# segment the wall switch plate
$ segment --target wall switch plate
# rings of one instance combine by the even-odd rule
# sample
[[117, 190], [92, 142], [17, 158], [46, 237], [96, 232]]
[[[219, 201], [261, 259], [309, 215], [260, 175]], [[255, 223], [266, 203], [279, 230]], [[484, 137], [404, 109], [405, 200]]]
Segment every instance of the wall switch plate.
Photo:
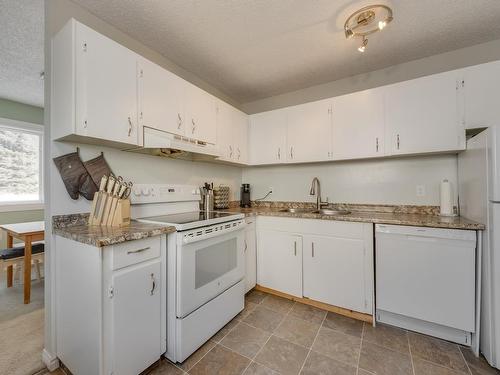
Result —
[[425, 186], [426, 185], [417, 185], [416, 188], [416, 193], [417, 197], [422, 197], [426, 195]]

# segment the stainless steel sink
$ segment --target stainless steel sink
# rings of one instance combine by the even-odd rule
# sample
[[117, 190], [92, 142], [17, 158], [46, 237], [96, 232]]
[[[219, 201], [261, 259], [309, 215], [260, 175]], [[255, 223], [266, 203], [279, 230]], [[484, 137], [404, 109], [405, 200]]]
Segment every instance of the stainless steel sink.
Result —
[[314, 213], [324, 215], [346, 215], [351, 214], [351, 211], [345, 210], [339, 210], [323, 209], [319, 209], [321, 210], [316, 210], [311, 213]]
[[282, 209], [278, 212], [298, 213], [313, 213], [313, 209], [299, 208], [288, 208], [286, 209]]

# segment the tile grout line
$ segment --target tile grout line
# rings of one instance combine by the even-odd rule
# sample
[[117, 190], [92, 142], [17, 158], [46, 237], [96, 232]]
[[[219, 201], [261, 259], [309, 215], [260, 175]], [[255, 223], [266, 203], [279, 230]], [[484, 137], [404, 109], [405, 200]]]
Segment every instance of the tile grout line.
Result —
[[321, 323], [320, 324], [318, 330], [312, 343], [309, 349], [306, 357], [303, 363], [299, 372], [299, 374], [302, 372], [306, 362], [309, 357], [313, 347], [316, 341], [324, 322], [325, 321], [328, 314], [328, 312], [326, 312]]
[[462, 358], [464, 361], [466, 365], [470, 375], [472, 375], [472, 371], [469, 366], [469, 364], [465, 358], [465, 356], [464, 356], [462, 351], [459, 345], [457, 345], [457, 347], [460, 353]]
[[361, 337], [359, 351], [357, 363], [356, 370], [356, 375], [359, 375], [359, 367], [361, 354], [363, 342], [364, 340], [365, 326], [366, 322], [363, 322]]
[[[277, 327], [272, 331], [270, 336], [254, 356], [254, 359], [259, 355], [262, 350], [267, 344], [271, 338], [274, 334], [274, 332], [281, 324], [286, 318], [290, 313], [293, 307], [296, 303], [294, 300], [290, 308], [280, 321]], [[267, 368], [269, 368], [268, 367], [254, 360], [252, 360], [252, 362], [254, 362]], [[251, 363], [247, 366], [243, 372], [243, 373], [247, 370]], [[271, 370], [277, 373], [280, 373], [272, 369]]]
[[415, 375], [414, 361], [413, 354], [411, 348], [410, 339], [410, 335], [407, 331], [406, 333], [407, 339], [409, 352], [410, 354], [410, 358], [412, 369], [412, 371], [413, 375]]

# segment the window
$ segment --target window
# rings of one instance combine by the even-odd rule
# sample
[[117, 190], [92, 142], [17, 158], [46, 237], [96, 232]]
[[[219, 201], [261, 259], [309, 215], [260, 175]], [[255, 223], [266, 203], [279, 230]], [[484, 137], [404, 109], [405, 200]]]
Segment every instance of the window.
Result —
[[0, 206], [5, 210], [9, 208], [25, 208], [18, 206], [39, 205], [43, 202], [42, 182], [42, 167], [43, 159], [42, 155], [43, 145], [43, 127], [39, 125], [4, 119], [0, 119]]

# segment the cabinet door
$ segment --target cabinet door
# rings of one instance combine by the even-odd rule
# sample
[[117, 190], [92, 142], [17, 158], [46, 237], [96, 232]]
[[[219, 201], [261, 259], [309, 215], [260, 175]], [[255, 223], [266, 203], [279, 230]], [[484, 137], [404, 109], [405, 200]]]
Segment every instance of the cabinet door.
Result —
[[256, 247], [256, 233], [255, 222], [247, 220], [246, 222], [245, 237], [245, 260], [246, 264], [245, 281], [245, 293], [255, 287], [256, 283], [257, 275], [257, 267], [256, 260], [257, 262]]
[[233, 135], [235, 151], [234, 157], [236, 162], [244, 164], [248, 163], [248, 115], [236, 109], [233, 109], [233, 115], [235, 127], [235, 131]]
[[458, 88], [461, 83], [461, 78], [459, 72], [453, 71], [416, 79], [388, 86], [385, 89], [385, 105], [386, 127], [388, 134], [386, 153], [391, 154], [409, 154], [458, 150], [465, 148], [465, 132], [462, 119], [459, 115], [463, 108], [459, 104]]
[[385, 119], [384, 118], [384, 97], [382, 89], [372, 89], [333, 98], [332, 111], [333, 136], [332, 143], [332, 152], [334, 160], [340, 160], [364, 158], [377, 157], [384, 156]]
[[139, 96], [139, 121], [140, 125], [160, 130], [179, 135], [184, 135], [184, 109], [183, 107], [185, 98], [184, 91], [186, 86], [185, 81], [163, 68], [142, 58], [139, 64], [139, 78], [138, 82]]
[[464, 74], [465, 108], [465, 128], [475, 128], [497, 126], [500, 116], [500, 107], [498, 104], [498, 89], [500, 86], [500, 61], [496, 61], [490, 63], [469, 67], [465, 69]]
[[137, 106], [137, 55], [131, 51], [108, 38], [77, 22], [76, 27], [76, 108], [77, 134], [117, 142], [138, 145]]
[[360, 239], [352, 239], [337, 237], [306, 235], [303, 237], [304, 249], [303, 263], [304, 281], [304, 296], [308, 298], [336, 306], [360, 312], [371, 313], [371, 290], [367, 290], [366, 285], [369, 285], [370, 271], [367, 267], [367, 257], [374, 253], [366, 251], [364, 241]]
[[216, 135], [217, 131], [216, 120], [216, 98], [194, 85], [187, 83], [187, 99], [186, 104], [187, 122], [185, 130], [185, 135], [196, 140], [212, 144], [216, 144]]
[[258, 245], [258, 265], [257, 269], [258, 273], [258, 281], [259, 285], [298, 297], [302, 297], [302, 238], [299, 236], [276, 231], [268, 231], [264, 230], [259, 232]]
[[222, 155], [219, 159], [227, 161], [233, 161], [235, 153], [234, 154], [233, 135], [234, 131], [233, 124], [233, 111], [232, 107], [228, 104], [222, 101], [218, 101], [217, 108], [217, 146], [219, 151]]
[[249, 149], [250, 164], [254, 165], [283, 163], [286, 159], [286, 110], [281, 109], [272, 111], [255, 114], [250, 116]]
[[329, 99], [287, 108], [287, 147], [286, 160], [290, 163], [308, 162], [329, 160], [331, 157], [331, 100]]
[[161, 295], [162, 291], [160, 287], [161, 273], [161, 260], [145, 263], [136, 266], [128, 267], [114, 273], [112, 279], [113, 292], [112, 303], [112, 317], [113, 373], [123, 375], [135, 375], [140, 373], [160, 358], [161, 354]]

